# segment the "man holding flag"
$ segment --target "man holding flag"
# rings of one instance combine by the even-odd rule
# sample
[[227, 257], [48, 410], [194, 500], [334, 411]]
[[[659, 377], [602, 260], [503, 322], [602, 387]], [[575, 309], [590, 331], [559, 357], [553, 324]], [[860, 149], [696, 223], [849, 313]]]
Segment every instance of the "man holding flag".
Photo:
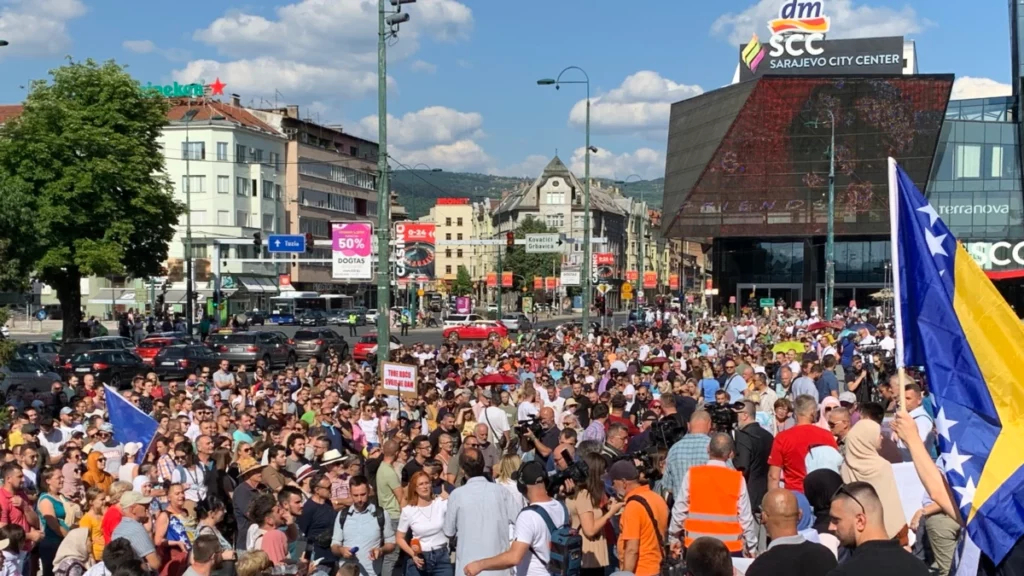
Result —
[[1020, 569], [1022, 550], [1018, 545], [1024, 532], [1024, 391], [1019, 374], [1020, 362], [1024, 355], [1024, 327], [1000, 294], [895, 161], [889, 159], [889, 170], [892, 264], [895, 296], [896, 364], [900, 371], [901, 400], [906, 382], [903, 366], [924, 366], [938, 412], [936, 420], [941, 466], [946, 482], [930, 458], [911, 418], [902, 408], [893, 426], [910, 450], [917, 471], [930, 496], [946, 513], [961, 518], [963, 529], [956, 574], [1007, 573]]
[[[112, 441], [122, 446], [130, 442], [140, 442], [143, 447], [136, 455], [136, 463], [142, 463], [156, 435], [158, 424], [155, 420], [122, 396], [114, 389], [105, 385], [105, 398], [108, 412], [109, 424], [103, 424], [112, 430]], [[120, 467], [120, 457], [117, 461]]]

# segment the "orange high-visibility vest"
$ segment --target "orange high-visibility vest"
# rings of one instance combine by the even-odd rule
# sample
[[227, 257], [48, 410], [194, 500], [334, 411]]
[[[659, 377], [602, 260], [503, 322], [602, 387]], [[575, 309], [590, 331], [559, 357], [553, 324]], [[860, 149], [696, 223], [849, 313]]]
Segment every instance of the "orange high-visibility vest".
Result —
[[684, 545], [689, 547], [695, 539], [702, 537], [711, 537], [722, 541], [730, 552], [736, 553], [743, 550], [742, 528], [739, 522], [738, 506], [743, 480], [742, 472], [718, 466], [704, 465], [689, 468], [689, 511], [683, 525], [685, 533]]

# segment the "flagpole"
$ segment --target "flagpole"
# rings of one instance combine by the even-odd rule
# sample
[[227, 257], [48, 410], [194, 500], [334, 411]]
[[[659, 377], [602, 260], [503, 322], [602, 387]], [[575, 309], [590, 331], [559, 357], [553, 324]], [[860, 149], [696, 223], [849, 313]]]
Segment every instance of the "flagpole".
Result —
[[901, 269], [898, 240], [899, 234], [899, 215], [900, 199], [897, 168], [897, 161], [889, 156], [888, 164], [890, 231], [891, 268], [893, 272], [893, 295], [895, 348], [894, 352], [898, 375], [898, 400], [900, 412], [906, 412], [905, 398], [906, 380], [904, 357], [904, 337], [902, 321], [902, 308], [901, 299], [902, 287], [900, 275]]

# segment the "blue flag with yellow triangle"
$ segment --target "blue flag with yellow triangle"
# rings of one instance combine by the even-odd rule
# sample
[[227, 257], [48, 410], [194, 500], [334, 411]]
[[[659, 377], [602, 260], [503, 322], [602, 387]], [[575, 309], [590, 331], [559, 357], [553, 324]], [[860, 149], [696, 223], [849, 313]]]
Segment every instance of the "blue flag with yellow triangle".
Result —
[[924, 366], [938, 412], [935, 422], [939, 438], [940, 463], [959, 507], [969, 539], [983, 553], [998, 565], [1024, 533], [1024, 325], [905, 173], [893, 159], [889, 159], [889, 189], [893, 264], [897, 339], [896, 354], [897, 366]]

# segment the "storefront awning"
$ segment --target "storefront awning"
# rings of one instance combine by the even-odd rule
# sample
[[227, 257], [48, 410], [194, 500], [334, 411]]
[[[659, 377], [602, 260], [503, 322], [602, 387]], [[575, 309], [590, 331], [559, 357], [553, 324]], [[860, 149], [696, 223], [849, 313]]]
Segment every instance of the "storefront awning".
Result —
[[[186, 290], [169, 290], [165, 295], [165, 304], [177, 304], [184, 303], [186, 298]], [[201, 301], [213, 297], [213, 290], [203, 289], [201, 290], [195, 290], [198, 300]]]
[[134, 289], [114, 288], [101, 288], [95, 298], [90, 298], [87, 304], [98, 305], [106, 305], [113, 306], [117, 305], [124, 306], [136, 306]]
[[236, 290], [240, 293], [269, 294], [275, 294], [279, 293], [279, 289], [274, 279], [250, 275], [236, 274], [225, 278], [222, 290], [226, 292], [228, 286]]

